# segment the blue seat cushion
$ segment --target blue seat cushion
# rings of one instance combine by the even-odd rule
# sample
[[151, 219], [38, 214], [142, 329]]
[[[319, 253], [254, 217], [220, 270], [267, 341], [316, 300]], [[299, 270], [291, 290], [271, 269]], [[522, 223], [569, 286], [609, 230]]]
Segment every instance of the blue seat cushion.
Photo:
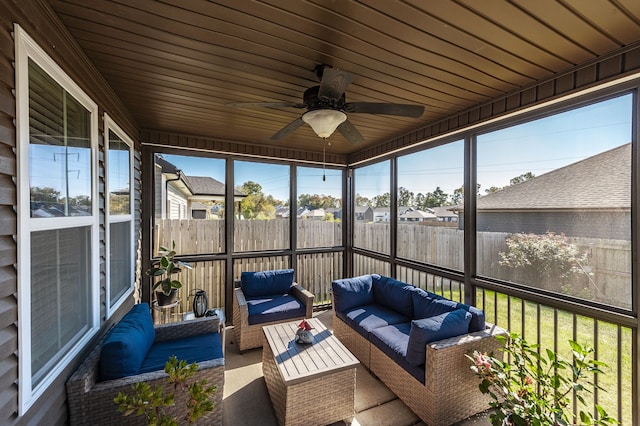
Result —
[[425, 383], [425, 370], [424, 365], [420, 366], [415, 366], [408, 363], [406, 357], [411, 327], [411, 322], [396, 324], [378, 328], [371, 331], [370, 336], [370, 342], [392, 359], [406, 371], [423, 384]]
[[380, 277], [380, 279], [373, 280], [373, 293], [375, 302], [391, 309], [395, 310], [408, 317], [411, 318], [413, 314], [413, 306], [412, 293], [415, 287], [411, 285], [395, 279], [387, 277]]
[[372, 304], [374, 300], [373, 296], [372, 287], [373, 279], [381, 277], [378, 275], [372, 274], [349, 278], [342, 279], [331, 281], [332, 289], [334, 309], [337, 312], [343, 313], [354, 307], [362, 306]]
[[417, 300], [418, 296], [414, 295], [414, 319], [418, 319], [430, 317], [459, 309], [463, 309], [472, 315], [471, 321], [469, 325], [469, 332], [481, 331], [486, 328], [484, 311], [475, 307], [436, 296], [435, 298], [426, 297], [419, 302]]
[[279, 294], [288, 294], [294, 281], [294, 269], [283, 269], [281, 270], [274, 270], [255, 272], [241, 272], [241, 288], [246, 298], [256, 297]]
[[148, 303], [142, 303], [135, 306], [113, 327], [102, 343], [99, 365], [99, 380], [110, 380], [138, 374], [141, 365], [155, 338], [155, 332]]
[[467, 334], [472, 315], [464, 309], [459, 309], [453, 311], [427, 318], [411, 321], [411, 327], [406, 355], [406, 359], [409, 364], [415, 366], [423, 365], [425, 363], [426, 351], [426, 345], [432, 342], [460, 335]]
[[281, 321], [294, 318], [305, 317], [306, 313], [306, 306], [296, 298], [290, 295], [272, 295], [247, 299], [248, 317], [248, 321], [250, 325], [259, 324], [276, 321]]
[[220, 333], [211, 333], [191, 336], [179, 339], [154, 343], [149, 351], [140, 368], [140, 373], [146, 373], [160, 370], [164, 370], [166, 363], [173, 354], [179, 360], [184, 360], [189, 363], [200, 362], [221, 358], [223, 358], [222, 344]]
[[336, 315], [344, 321], [365, 338], [369, 340], [369, 332], [377, 328], [400, 323], [409, 322], [411, 319], [403, 315], [398, 312], [377, 304], [370, 304], [372, 305], [361, 306], [351, 309], [344, 313], [336, 313]]

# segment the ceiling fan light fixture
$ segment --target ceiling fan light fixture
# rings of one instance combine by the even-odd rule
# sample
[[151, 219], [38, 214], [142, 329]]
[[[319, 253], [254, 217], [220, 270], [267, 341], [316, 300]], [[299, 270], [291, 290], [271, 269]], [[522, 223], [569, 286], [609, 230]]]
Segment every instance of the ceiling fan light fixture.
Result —
[[330, 137], [337, 127], [347, 119], [347, 115], [342, 111], [331, 109], [319, 109], [308, 111], [302, 115], [302, 119], [305, 123], [309, 124], [317, 135], [323, 139]]

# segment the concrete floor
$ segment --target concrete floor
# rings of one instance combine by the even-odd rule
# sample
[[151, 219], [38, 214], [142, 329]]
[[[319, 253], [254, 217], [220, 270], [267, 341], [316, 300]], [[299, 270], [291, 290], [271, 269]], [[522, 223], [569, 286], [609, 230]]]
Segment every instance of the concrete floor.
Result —
[[[262, 350], [259, 348], [240, 354], [235, 345], [233, 328], [229, 327], [226, 332], [225, 373], [223, 421], [224, 426], [278, 426], [262, 373]], [[356, 374], [355, 418], [351, 424], [355, 426], [426, 426], [423, 422], [381, 382], [372, 376], [364, 367], [358, 366]], [[481, 426], [490, 425], [487, 414], [480, 414], [457, 424], [456, 426]], [[332, 329], [331, 324], [331, 311], [313, 314], [322, 321], [328, 329]], [[340, 426], [345, 424], [340, 422], [332, 426]]]

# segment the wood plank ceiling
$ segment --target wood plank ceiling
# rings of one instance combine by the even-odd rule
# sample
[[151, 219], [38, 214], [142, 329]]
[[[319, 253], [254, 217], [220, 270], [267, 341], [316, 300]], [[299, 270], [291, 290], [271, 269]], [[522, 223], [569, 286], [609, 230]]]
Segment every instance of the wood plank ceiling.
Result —
[[321, 152], [323, 143], [306, 124], [276, 143], [270, 137], [305, 111], [292, 108], [229, 108], [227, 102], [301, 102], [304, 90], [319, 83], [312, 69], [322, 62], [358, 75], [346, 90], [347, 101], [423, 104], [426, 109], [422, 118], [412, 118], [350, 113], [349, 119], [366, 140], [359, 144], [349, 144], [338, 131], [329, 138], [328, 152], [345, 155], [407, 133], [455, 113], [532, 84], [640, 40], [640, 0], [468, 0], [436, 1], [414, 0], [397, 1], [379, 0], [348, 1], [310, 0], [217, 0], [212, 2], [203, 0], [49, 0], [50, 4], [134, 116], [140, 128]]

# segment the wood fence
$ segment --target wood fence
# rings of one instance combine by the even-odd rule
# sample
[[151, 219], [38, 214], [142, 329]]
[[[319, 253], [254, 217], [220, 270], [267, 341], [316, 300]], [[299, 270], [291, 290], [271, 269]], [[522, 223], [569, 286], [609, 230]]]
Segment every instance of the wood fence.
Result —
[[[567, 239], [588, 254], [588, 265], [583, 265], [585, 273], [575, 278], [576, 296], [596, 300], [626, 308], [631, 306], [631, 245], [629, 241], [578, 238]], [[461, 271], [464, 266], [464, 232], [455, 228], [426, 226], [418, 224], [398, 224], [398, 257]], [[176, 251], [181, 255], [224, 253], [224, 220], [161, 220], [156, 223], [155, 253], [161, 244], [167, 246], [176, 241]], [[193, 270], [182, 271], [186, 287], [182, 294], [187, 295], [195, 288], [205, 288], [210, 300], [210, 306], [224, 306], [224, 283], [237, 278], [244, 271], [290, 268], [288, 256], [267, 256], [256, 258], [243, 258], [234, 260], [234, 277], [225, 277], [224, 261], [198, 262]], [[289, 220], [240, 220], [235, 222], [234, 237], [235, 252], [289, 249]], [[331, 280], [343, 277], [343, 252], [329, 252], [298, 256], [295, 279], [315, 294], [318, 304], [329, 301], [328, 288]], [[499, 265], [500, 253], [506, 250], [507, 233], [478, 233], [477, 246], [477, 269], [479, 275], [519, 282], [513, 269]], [[297, 234], [298, 248], [337, 247], [342, 246], [342, 223], [301, 219], [298, 223]], [[384, 253], [389, 253], [390, 227], [388, 223], [356, 223], [354, 225], [354, 243], [358, 247]], [[354, 258], [354, 275], [371, 272], [389, 275], [389, 263], [356, 254]], [[188, 301], [183, 300], [186, 309]], [[421, 280], [412, 284], [420, 285]]]

